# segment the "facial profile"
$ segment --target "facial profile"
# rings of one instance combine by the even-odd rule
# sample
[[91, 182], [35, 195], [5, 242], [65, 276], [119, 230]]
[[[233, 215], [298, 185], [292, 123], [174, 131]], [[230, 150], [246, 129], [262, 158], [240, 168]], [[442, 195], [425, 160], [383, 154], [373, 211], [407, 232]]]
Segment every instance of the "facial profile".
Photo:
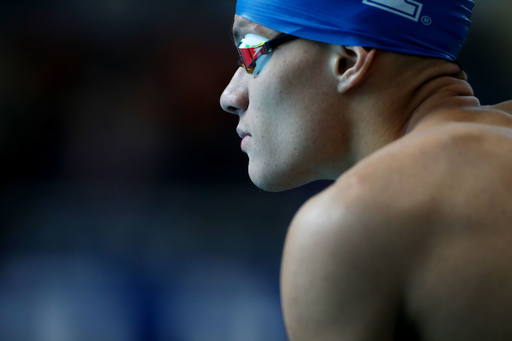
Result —
[[[314, 180], [332, 178], [342, 160], [344, 142], [349, 124], [332, 109], [338, 107], [337, 92], [338, 76], [335, 71], [332, 50], [325, 44], [302, 39], [290, 39], [273, 48], [257, 75], [247, 73], [243, 66], [238, 69], [221, 97], [221, 106], [228, 112], [238, 115], [240, 119], [237, 131], [242, 139], [241, 149], [249, 156], [249, 176], [258, 187], [270, 191], [279, 191], [299, 186]], [[234, 25], [236, 47], [259, 45], [258, 39], [264, 38], [268, 42], [281, 34], [237, 16]]]

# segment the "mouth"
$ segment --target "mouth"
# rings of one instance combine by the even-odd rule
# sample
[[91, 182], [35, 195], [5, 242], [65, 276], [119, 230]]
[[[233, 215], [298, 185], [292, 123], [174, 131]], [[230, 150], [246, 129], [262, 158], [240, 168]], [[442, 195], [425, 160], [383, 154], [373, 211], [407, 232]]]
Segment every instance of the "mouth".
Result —
[[246, 146], [246, 145], [251, 138], [252, 136], [248, 133], [239, 128], [237, 128], [237, 132], [241, 139], [242, 139], [241, 144], [241, 150], [245, 152], [247, 147]]
[[251, 135], [248, 133], [239, 128], [236, 129], [236, 130], [240, 138], [243, 139], [248, 136], [250, 137]]

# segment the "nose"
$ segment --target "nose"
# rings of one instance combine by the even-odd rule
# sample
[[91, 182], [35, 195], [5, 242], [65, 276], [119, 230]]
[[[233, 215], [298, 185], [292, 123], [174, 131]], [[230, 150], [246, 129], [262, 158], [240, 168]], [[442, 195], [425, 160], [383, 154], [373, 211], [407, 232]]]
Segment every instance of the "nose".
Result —
[[223, 92], [220, 99], [220, 104], [224, 111], [234, 114], [238, 114], [248, 108], [249, 102], [248, 90], [247, 81], [247, 75], [244, 69], [240, 67], [235, 73], [232, 78], [230, 82], [226, 88]]

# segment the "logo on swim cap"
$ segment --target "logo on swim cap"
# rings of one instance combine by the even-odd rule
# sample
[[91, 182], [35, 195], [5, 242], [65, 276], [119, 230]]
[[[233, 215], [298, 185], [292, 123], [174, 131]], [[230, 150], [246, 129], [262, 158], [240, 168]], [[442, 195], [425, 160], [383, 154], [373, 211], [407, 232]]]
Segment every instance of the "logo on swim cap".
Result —
[[363, 4], [375, 7], [401, 16], [412, 20], [418, 22], [422, 10], [423, 4], [413, 0], [363, 0]]

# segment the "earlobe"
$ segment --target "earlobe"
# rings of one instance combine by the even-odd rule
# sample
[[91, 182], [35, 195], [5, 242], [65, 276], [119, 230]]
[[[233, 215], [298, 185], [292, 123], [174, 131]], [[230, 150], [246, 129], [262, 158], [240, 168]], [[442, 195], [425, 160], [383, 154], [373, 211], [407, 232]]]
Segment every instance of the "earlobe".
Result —
[[359, 46], [351, 47], [340, 46], [335, 65], [336, 70], [335, 70], [338, 80], [338, 93], [345, 93], [352, 88], [361, 82], [361, 81], [365, 76], [371, 65], [375, 53], [375, 49], [368, 51], [362, 47]]

